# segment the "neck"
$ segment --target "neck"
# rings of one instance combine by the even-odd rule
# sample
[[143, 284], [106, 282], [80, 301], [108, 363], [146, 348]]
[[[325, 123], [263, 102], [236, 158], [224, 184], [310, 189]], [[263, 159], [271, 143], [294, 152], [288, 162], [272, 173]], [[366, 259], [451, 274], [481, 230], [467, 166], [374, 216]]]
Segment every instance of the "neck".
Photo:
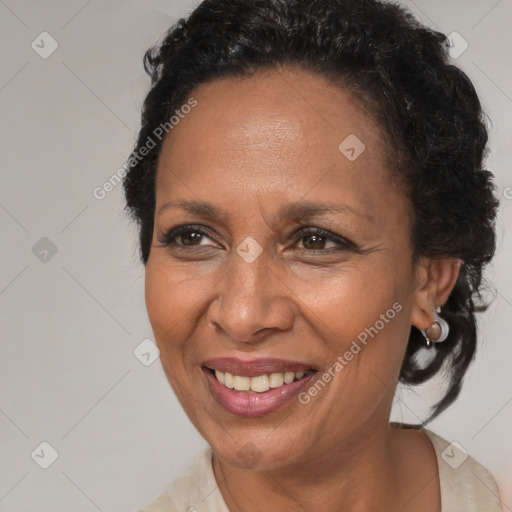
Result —
[[355, 434], [341, 444], [335, 449], [328, 447], [315, 453], [305, 453], [301, 461], [287, 467], [267, 471], [247, 470], [226, 465], [218, 457], [214, 456], [214, 472], [222, 494], [230, 511], [239, 511], [250, 512], [258, 510], [321, 510], [325, 512], [344, 510], [362, 511], [400, 509], [404, 502], [401, 498], [400, 481], [398, 470], [396, 443], [393, 427], [385, 426], [385, 428]]

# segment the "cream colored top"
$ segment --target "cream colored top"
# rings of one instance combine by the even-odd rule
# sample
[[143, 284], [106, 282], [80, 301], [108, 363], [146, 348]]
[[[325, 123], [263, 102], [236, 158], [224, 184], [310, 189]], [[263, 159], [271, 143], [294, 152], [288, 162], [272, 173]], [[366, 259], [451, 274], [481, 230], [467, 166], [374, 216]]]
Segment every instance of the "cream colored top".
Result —
[[[500, 502], [499, 493], [494, 479], [486, 469], [472, 458], [458, 445], [447, 441], [427, 429], [423, 429], [430, 439], [435, 449], [439, 470], [441, 497], [441, 512], [503, 512]], [[164, 493], [140, 512], [229, 512], [217, 485], [212, 466], [212, 449], [207, 447], [195, 460], [192, 468], [176, 479]]]

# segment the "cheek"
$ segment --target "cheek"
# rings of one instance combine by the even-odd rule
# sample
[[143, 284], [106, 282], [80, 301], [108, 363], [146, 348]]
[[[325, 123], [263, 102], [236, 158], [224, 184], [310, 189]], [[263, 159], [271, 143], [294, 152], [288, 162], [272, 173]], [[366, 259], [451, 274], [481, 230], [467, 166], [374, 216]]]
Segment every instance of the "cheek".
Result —
[[182, 349], [192, 330], [197, 324], [197, 313], [194, 309], [200, 304], [208, 290], [207, 282], [200, 276], [191, 277], [175, 266], [170, 264], [168, 260], [156, 261], [150, 258], [146, 267], [145, 278], [145, 296], [146, 308], [156, 341], [162, 355]]
[[376, 265], [347, 267], [346, 271], [325, 275], [312, 286], [311, 281], [297, 280], [294, 288], [296, 295], [300, 297], [304, 305], [303, 311], [310, 324], [325, 344], [327, 364], [346, 353], [351, 367], [359, 372], [377, 372], [388, 380], [393, 380], [399, 369], [405, 348], [409, 329], [408, 304], [408, 290], [406, 286], [405, 272], [400, 272], [383, 261]]
[[[359, 267], [326, 279], [309, 288], [303, 282], [304, 314], [323, 345], [319, 350], [323, 350], [326, 372], [333, 376], [332, 380], [324, 374], [330, 380], [327, 389], [318, 394], [319, 410], [324, 410], [327, 417], [324, 428], [332, 433], [342, 429], [358, 428], [375, 415], [387, 414], [392, 400], [406, 347], [409, 328], [410, 305], [407, 300], [408, 292], [399, 275], [376, 269], [370, 272]], [[297, 296], [302, 292], [297, 288]]]

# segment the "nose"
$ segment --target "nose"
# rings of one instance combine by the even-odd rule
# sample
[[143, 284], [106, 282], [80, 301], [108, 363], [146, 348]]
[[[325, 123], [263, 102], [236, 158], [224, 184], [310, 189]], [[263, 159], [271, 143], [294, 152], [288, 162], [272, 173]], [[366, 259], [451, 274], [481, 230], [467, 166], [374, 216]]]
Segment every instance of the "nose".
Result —
[[292, 328], [295, 316], [295, 310], [290, 291], [277, 271], [273, 267], [272, 258], [268, 258], [264, 251], [256, 260], [249, 263], [234, 252], [230, 258], [229, 269], [224, 278], [218, 283], [216, 292], [208, 310], [208, 320], [216, 329], [236, 343], [251, 344], [261, 342], [272, 333], [287, 331]]

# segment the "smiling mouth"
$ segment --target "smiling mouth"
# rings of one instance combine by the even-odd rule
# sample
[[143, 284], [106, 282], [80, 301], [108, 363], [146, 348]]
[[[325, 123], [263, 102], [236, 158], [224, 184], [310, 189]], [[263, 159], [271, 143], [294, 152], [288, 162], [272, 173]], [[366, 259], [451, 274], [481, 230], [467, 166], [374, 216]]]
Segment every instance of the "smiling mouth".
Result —
[[222, 384], [225, 388], [244, 393], [253, 394], [264, 393], [272, 389], [277, 389], [287, 385], [301, 380], [316, 372], [315, 370], [275, 372], [252, 376], [235, 375], [231, 373], [213, 369], [205, 366], [204, 368], [214, 375], [217, 381]]
[[212, 398], [226, 411], [237, 416], [256, 417], [273, 413], [294, 402], [299, 393], [311, 383], [318, 371], [310, 363], [267, 357], [244, 359], [237, 357], [217, 357], [203, 361], [201, 366]]

